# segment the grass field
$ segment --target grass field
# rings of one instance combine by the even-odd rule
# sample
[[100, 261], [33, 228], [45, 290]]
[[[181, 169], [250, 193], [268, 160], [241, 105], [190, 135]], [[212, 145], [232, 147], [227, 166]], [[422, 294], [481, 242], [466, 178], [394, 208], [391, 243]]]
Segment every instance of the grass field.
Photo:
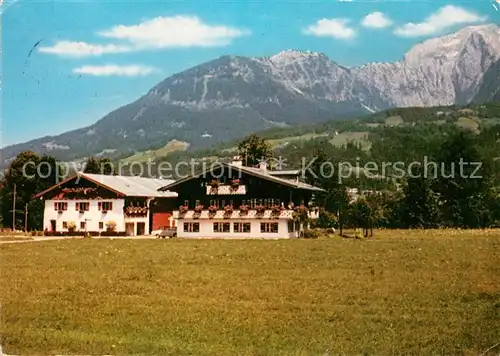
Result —
[[8, 235], [4, 236], [0, 235], [0, 242], [5, 241], [21, 241], [32, 240], [34, 239], [28, 236], [10, 236]]
[[173, 140], [168, 142], [165, 146], [155, 150], [148, 150], [143, 152], [139, 152], [122, 160], [124, 162], [130, 163], [135, 162], [147, 162], [148, 160], [166, 156], [170, 153], [178, 151], [185, 151], [189, 147], [189, 143], [177, 140]]
[[369, 132], [350, 132], [346, 131], [341, 133], [330, 140], [331, 144], [338, 147], [345, 146], [347, 143], [352, 142], [357, 144], [361, 144], [362, 148], [366, 150], [369, 150], [371, 146], [371, 142], [368, 139]]
[[465, 129], [468, 129], [477, 132], [479, 128], [479, 125], [477, 121], [471, 118], [464, 117], [460, 117], [457, 121], [457, 125]]
[[[2, 340], [4, 352], [11, 354], [47, 354], [248, 355], [479, 355], [500, 341], [500, 231], [376, 231], [375, 240], [354, 240], [335, 237], [312, 240], [122, 240], [82, 239], [6, 245], [0, 245], [1, 265]], [[498, 355], [500, 349], [493, 347], [486, 355]]]

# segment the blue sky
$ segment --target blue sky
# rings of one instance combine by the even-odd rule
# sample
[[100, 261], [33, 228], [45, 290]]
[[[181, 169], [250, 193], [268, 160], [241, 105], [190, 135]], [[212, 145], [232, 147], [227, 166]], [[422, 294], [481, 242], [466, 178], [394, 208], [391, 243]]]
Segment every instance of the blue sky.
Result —
[[426, 39], [448, 33], [475, 23], [500, 23], [500, 11], [494, 11], [492, 0], [450, 1], [363, 1], [349, 0], [297, 1], [114, 1], [81, 0], [76, 2], [23, 0], [4, 0], [2, 7], [2, 96], [2, 137], [0, 147], [89, 125], [114, 109], [138, 98], [163, 79], [175, 73], [225, 54], [249, 56], [268, 56], [285, 49], [311, 50], [324, 53], [339, 64], [352, 66], [370, 62], [399, 60], [413, 45]]

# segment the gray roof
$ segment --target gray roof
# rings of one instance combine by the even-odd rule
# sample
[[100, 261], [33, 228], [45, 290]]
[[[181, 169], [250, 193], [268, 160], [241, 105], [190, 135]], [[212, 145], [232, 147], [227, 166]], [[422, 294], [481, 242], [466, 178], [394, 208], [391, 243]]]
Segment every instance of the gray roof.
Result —
[[160, 191], [157, 189], [171, 184], [176, 181], [171, 180], [151, 178], [147, 178], [136, 176], [119, 176], [95, 174], [81, 173], [79, 175], [95, 182], [97, 182], [103, 185], [121, 193], [127, 196], [146, 197], [177, 197], [177, 193], [168, 191]]
[[311, 185], [300, 181], [297, 179], [290, 179], [280, 178], [273, 175], [269, 172], [265, 170], [258, 168], [243, 166], [236, 166], [230, 163], [229, 166], [234, 167], [241, 170], [242, 172], [246, 172], [252, 175], [256, 176], [272, 181], [299, 189], [302, 189], [314, 191], [323, 191], [323, 189]]
[[295, 176], [300, 174], [301, 170], [299, 169], [295, 170], [289, 170], [271, 171], [267, 171], [268, 174], [275, 176], [280, 176], [289, 175], [287, 176], [293, 175]]
[[[268, 171], [257, 168], [250, 167], [239, 165], [224, 163], [219, 163], [223, 166], [226, 166], [236, 170], [274, 182], [280, 184], [297, 189], [301, 189], [313, 191], [323, 191], [323, 189], [311, 185], [300, 181], [297, 179], [290, 179], [280, 178], [273, 175], [268, 172]], [[161, 190], [167, 191], [172, 187], [184, 182], [201, 176], [205, 174], [211, 170], [210, 168], [196, 175], [192, 176], [176, 181], [164, 186]]]

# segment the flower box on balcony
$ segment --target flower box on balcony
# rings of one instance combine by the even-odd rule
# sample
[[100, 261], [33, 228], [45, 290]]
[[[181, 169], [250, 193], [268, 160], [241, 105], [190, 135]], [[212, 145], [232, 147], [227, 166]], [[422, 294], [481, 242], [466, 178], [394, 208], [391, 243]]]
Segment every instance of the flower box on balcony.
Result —
[[261, 205], [255, 207], [257, 213], [257, 217], [258, 216], [260, 217], [264, 215], [266, 208], [265, 206]]
[[217, 213], [218, 209], [218, 207], [213, 205], [212, 205], [208, 207], [209, 215], [215, 215]]
[[204, 207], [203, 205], [197, 205], [194, 210], [195, 212], [196, 213], [202, 214], [201, 213]]
[[273, 205], [271, 208], [271, 215], [274, 217], [279, 217], [281, 213], [284, 209], [285, 208], [279, 205]]
[[213, 188], [217, 188], [220, 184], [219, 180], [215, 179], [214, 179], [210, 182], [210, 186]]
[[234, 190], [238, 189], [238, 188], [240, 184], [240, 179], [233, 179], [231, 182], [231, 188]]
[[229, 218], [232, 214], [234, 210], [233, 206], [232, 205], [228, 205], [224, 207], [224, 216], [225, 218]]
[[239, 207], [240, 213], [240, 215], [247, 215], [249, 210], [249, 207], [246, 205], [242, 205]]

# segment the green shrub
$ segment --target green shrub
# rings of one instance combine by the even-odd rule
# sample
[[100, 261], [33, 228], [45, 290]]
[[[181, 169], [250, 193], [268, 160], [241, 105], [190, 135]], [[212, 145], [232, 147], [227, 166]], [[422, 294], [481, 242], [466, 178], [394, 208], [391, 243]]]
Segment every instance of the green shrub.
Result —
[[319, 229], [308, 229], [304, 231], [303, 236], [305, 238], [310, 239], [314, 239], [319, 238], [322, 234], [321, 230]]

